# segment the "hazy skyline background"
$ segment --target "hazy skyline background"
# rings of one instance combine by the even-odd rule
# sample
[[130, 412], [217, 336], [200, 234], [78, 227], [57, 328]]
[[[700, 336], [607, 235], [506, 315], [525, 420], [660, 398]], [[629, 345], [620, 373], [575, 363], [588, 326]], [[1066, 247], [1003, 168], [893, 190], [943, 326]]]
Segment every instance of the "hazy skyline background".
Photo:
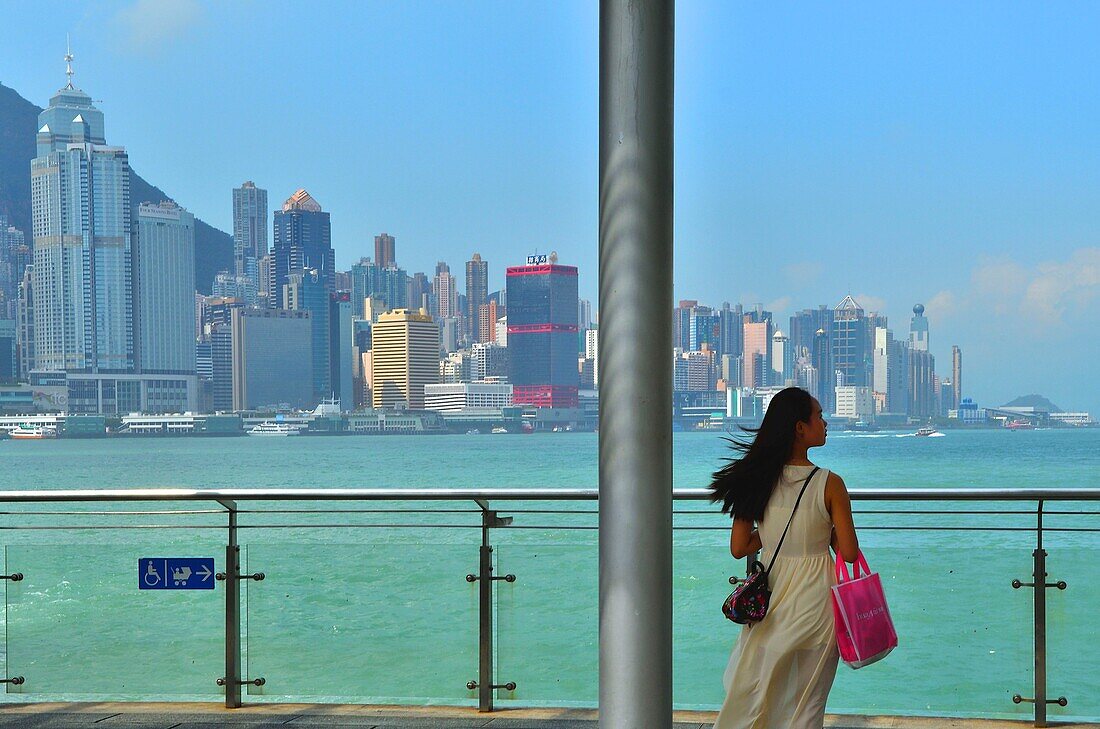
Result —
[[[864, 308], [886, 313], [897, 337], [906, 337], [913, 303], [926, 304], [939, 374], [949, 374], [952, 343], [964, 350], [964, 393], [990, 406], [1035, 391], [1065, 408], [1100, 412], [1100, 385], [1095, 378], [1100, 280], [1100, 97], [1097, 5], [804, 3], [786, 7], [695, 0], [677, 4], [676, 299], [768, 305], [783, 331], [793, 310], [838, 302], [850, 292]], [[526, 253], [558, 251], [562, 261], [581, 267], [580, 296], [597, 300], [598, 3], [207, 3], [190, 0], [9, 5], [0, 36], [5, 51], [0, 80], [42, 107], [64, 82], [64, 33], [71, 34], [76, 85], [91, 94], [105, 114], [108, 143], [126, 146], [133, 168], [205, 221], [231, 233], [231, 189], [249, 178], [268, 190], [272, 209], [303, 186], [332, 214], [333, 245], [340, 268], [373, 253], [373, 235], [385, 231], [396, 236], [399, 265], [430, 274], [441, 259], [462, 279], [462, 263], [477, 250], [490, 264], [490, 289], [503, 287], [505, 266], [521, 263]]]

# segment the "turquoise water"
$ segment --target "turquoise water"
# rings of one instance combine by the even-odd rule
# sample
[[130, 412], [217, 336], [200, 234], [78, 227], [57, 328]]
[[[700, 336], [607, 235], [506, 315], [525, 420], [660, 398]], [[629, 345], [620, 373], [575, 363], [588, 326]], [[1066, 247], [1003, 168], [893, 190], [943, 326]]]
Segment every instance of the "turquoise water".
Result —
[[[267, 580], [244, 585], [247, 676], [266, 678], [249, 700], [328, 700], [469, 703], [475, 699], [464, 683], [477, 677], [477, 590], [464, 577], [477, 568], [480, 517], [474, 504], [347, 504], [348, 508], [398, 509], [375, 514], [244, 513], [240, 537], [247, 571], [265, 571]], [[26, 512], [206, 509], [193, 503], [133, 505], [11, 505], [0, 525], [127, 525], [127, 529], [3, 530], [6, 572], [22, 571], [24, 582], [6, 582], [5, 661], [7, 674], [27, 677], [9, 698], [218, 698], [223, 656], [222, 592], [154, 593], [137, 591], [136, 559], [143, 556], [215, 556], [224, 569], [224, 514], [37, 515]], [[1032, 505], [859, 502], [861, 542], [887, 590], [902, 645], [886, 661], [858, 671], [840, 667], [830, 710], [1025, 717], [1031, 707], [1011, 704], [1012, 693], [1031, 696], [1031, 590], [1012, 590], [1011, 579], [1030, 580], [1034, 536], [1026, 531], [987, 531], [991, 527], [1031, 528], [1035, 515], [1013, 514]], [[0, 488], [257, 487], [593, 487], [597, 476], [597, 435], [579, 433], [533, 435], [255, 439], [190, 439], [0, 442]], [[498, 692], [498, 703], [592, 705], [597, 697], [597, 553], [594, 504], [513, 503], [497, 505], [521, 527], [493, 531], [497, 574], [515, 573], [515, 583], [496, 583], [497, 682], [516, 681], [516, 692]], [[905, 487], [1096, 487], [1100, 481], [1100, 431], [953, 431], [940, 438], [835, 433], [813, 459], [843, 475], [851, 489]], [[722, 699], [721, 675], [737, 631], [718, 611], [732, 575], [744, 567], [728, 557], [728, 522], [700, 502], [678, 502], [674, 581], [676, 702], [683, 707], [713, 707]], [[1096, 533], [1070, 532], [1047, 535], [1050, 580], [1066, 579], [1069, 590], [1050, 593], [1049, 693], [1069, 697], [1068, 708], [1051, 707], [1052, 716], [1100, 717], [1095, 687], [1100, 659], [1075, 647], [1097, 641]], [[727, 450], [718, 433], [681, 433], [675, 437], [675, 486], [703, 487]], [[1048, 527], [1100, 527], [1095, 516], [1054, 515]], [[904, 509], [970, 510], [993, 506], [997, 515], [905, 514]], [[337, 504], [241, 504], [243, 509], [335, 509]], [[1055, 510], [1100, 511], [1094, 504], [1049, 506]], [[575, 510], [569, 514], [530, 513], [538, 508]]]

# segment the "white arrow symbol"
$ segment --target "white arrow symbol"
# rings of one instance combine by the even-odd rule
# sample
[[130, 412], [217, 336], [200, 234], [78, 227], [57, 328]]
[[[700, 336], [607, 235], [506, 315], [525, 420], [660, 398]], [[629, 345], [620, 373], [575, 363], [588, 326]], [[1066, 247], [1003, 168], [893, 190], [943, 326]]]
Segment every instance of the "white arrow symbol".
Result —
[[211, 571], [206, 565], [203, 565], [200, 570], [195, 573], [200, 576], [201, 576], [203, 581], [205, 581], [209, 579], [213, 573]]

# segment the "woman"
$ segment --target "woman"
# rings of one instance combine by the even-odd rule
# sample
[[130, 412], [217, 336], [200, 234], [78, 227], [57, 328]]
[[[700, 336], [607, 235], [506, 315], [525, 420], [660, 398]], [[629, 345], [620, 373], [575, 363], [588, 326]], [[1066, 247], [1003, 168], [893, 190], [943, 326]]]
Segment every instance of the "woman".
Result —
[[[816, 470], [807, 456], [808, 449], [826, 444], [827, 427], [819, 402], [803, 389], [786, 388], [774, 396], [752, 442], [731, 441], [742, 455], [714, 474], [712, 500], [722, 502], [722, 510], [733, 517], [730, 549], [736, 559], [762, 550], [761, 561], [767, 566], [793, 512], [793, 520], [769, 576], [771, 600], [767, 615], [761, 622], [744, 626], [734, 648], [724, 678], [727, 694], [714, 729], [820, 729], [823, 725], [827, 697], [835, 676], [838, 658], [830, 595], [835, 579], [830, 546], [848, 562], [856, 561], [859, 550], [848, 493], [841, 477], [824, 469]], [[796, 511], [794, 506], [805, 482], [807, 486]]]

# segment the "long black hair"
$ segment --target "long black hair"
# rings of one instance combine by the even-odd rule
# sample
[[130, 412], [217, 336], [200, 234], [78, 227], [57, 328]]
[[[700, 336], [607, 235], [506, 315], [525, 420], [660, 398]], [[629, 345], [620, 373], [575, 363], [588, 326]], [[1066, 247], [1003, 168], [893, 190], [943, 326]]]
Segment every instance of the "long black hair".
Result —
[[794, 443], [796, 422], [809, 422], [813, 412], [813, 398], [807, 391], [793, 386], [782, 390], [772, 398], [759, 429], [742, 428], [746, 432], [756, 434], [752, 440], [728, 439], [732, 448], [742, 455], [726, 459], [729, 463], [713, 474], [711, 502], [722, 502], [722, 512], [743, 520], [760, 521], [782, 470], [790, 457]]

